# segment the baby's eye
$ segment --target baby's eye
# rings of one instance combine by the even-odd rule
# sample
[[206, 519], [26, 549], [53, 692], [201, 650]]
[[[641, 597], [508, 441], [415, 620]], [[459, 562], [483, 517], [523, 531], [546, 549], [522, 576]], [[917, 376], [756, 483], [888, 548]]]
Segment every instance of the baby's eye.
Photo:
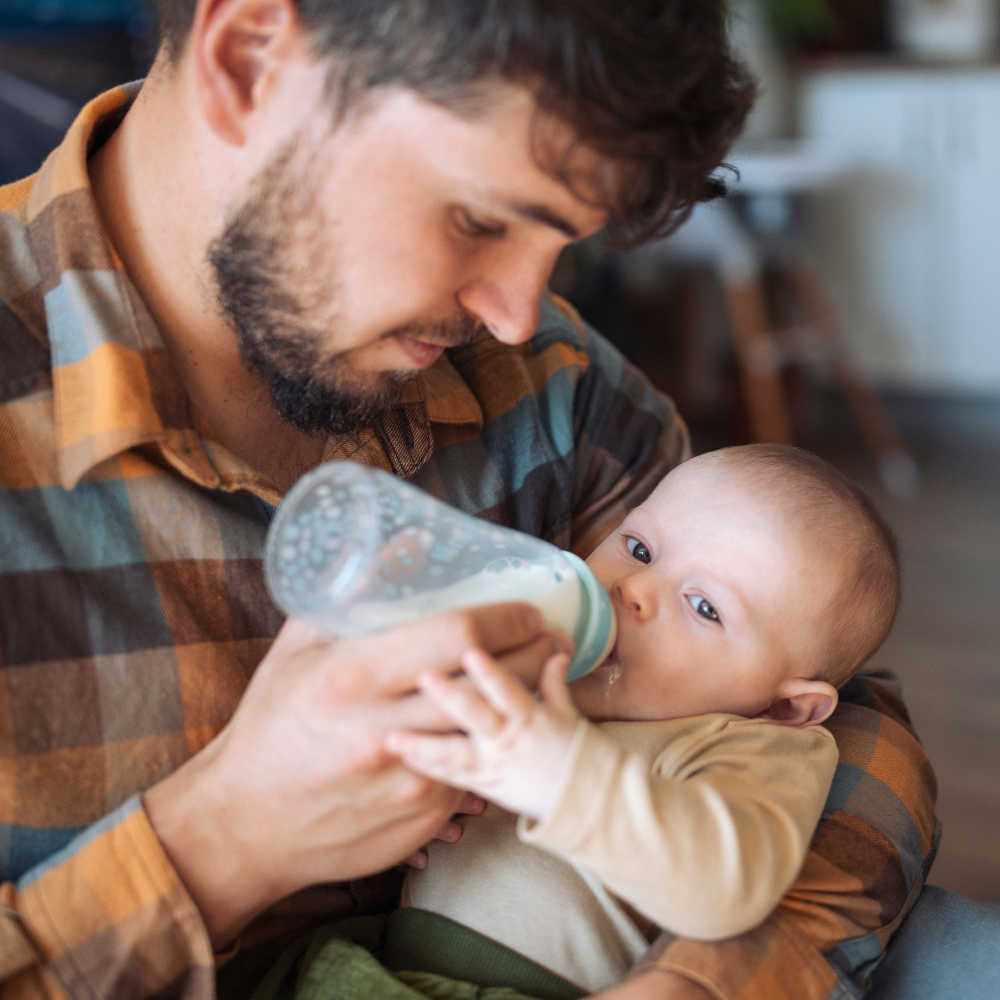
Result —
[[696, 612], [703, 617], [716, 622], [720, 621], [719, 615], [712, 605], [705, 599], [699, 595], [688, 595], [687, 599]]
[[630, 554], [639, 561], [647, 564], [651, 562], [651, 554], [647, 546], [637, 539], [629, 537], [626, 542]]

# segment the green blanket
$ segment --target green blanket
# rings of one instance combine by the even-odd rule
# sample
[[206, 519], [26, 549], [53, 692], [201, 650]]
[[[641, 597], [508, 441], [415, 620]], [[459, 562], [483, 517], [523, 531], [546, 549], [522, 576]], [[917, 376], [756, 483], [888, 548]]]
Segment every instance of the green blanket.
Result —
[[276, 955], [273, 948], [238, 956], [216, 975], [219, 1000], [400, 1000], [577, 1000], [585, 995], [579, 988], [514, 951], [457, 923], [427, 911], [404, 909], [387, 916], [347, 918], [298, 937]]

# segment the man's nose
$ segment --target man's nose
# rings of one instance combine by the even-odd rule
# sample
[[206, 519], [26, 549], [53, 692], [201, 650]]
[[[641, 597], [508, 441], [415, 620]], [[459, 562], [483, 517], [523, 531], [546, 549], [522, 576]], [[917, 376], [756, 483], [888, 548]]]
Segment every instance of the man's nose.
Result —
[[506, 344], [515, 345], [524, 343], [532, 337], [538, 327], [542, 297], [554, 264], [554, 257], [506, 253], [491, 262], [482, 272], [460, 289], [457, 296], [464, 309], [478, 318], [494, 337]]

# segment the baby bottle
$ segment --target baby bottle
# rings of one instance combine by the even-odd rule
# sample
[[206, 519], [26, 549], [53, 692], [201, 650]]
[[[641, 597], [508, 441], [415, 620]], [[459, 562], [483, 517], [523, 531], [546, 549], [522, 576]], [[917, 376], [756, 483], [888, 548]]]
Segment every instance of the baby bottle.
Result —
[[547, 628], [560, 629], [572, 637], [577, 647], [569, 668], [570, 681], [582, 676], [606, 659], [616, 639], [616, 623], [607, 593], [585, 563], [574, 555], [526, 534], [484, 522], [434, 499], [416, 487], [386, 473], [343, 460], [324, 464], [303, 477], [288, 494], [270, 527], [265, 556], [267, 581], [273, 598], [285, 612], [332, 635], [361, 636], [446, 610], [507, 601], [526, 601], [541, 609]]

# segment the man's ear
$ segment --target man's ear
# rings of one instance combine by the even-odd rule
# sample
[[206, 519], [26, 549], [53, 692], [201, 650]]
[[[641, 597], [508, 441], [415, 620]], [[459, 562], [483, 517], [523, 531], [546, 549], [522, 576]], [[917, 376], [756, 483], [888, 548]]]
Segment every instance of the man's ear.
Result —
[[820, 680], [791, 679], [782, 683], [768, 709], [757, 717], [769, 719], [777, 724], [801, 728], [805, 728], [823, 723], [833, 712], [838, 702], [838, 692], [831, 684]]
[[247, 120], [258, 106], [283, 55], [290, 51], [290, 43], [300, 30], [294, 0], [202, 0], [198, 4], [186, 55], [193, 60], [196, 86], [206, 120], [222, 141], [239, 146], [245, 143]]

